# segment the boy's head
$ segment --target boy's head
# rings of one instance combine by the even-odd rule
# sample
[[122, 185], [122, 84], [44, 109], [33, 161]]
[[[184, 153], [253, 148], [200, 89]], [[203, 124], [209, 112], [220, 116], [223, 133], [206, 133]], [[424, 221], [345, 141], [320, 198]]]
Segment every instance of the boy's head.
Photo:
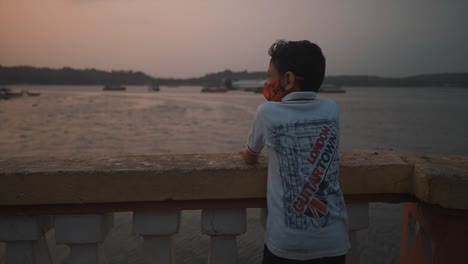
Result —
[[268, 52], [271, 57], [268, 73], [268, 82], [280, 81], [279, 82], [281, 86], [290, 91], [296, 90], [305, 91], [318, 91], [324, 79], [325, 73], [325, 58], [320, 47], [317, 45], [306, 40], [298, 41], [289, 41], [279, 40], [272, 44]]

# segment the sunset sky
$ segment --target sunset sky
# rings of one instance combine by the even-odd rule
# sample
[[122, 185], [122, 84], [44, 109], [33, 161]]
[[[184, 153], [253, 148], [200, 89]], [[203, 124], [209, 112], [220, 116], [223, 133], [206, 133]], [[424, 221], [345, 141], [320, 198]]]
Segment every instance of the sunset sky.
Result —
[[441, 72], [468, 72], [468, 1], [462, 0], [439, 1], [433, 0], [335, 0], [268, 0], [103, 0], [0, 0], [0, 64], [6, 66], [27, 65], [58, 68], [66, 66], [77, 68], [94, 68], [106, 70], [118, 70], [122, 69], [143, 71], [155, 77], [197, 77], [207, 73], [228, 70], [266, 71], [269, 58], [267, 51], [272, 42], [278, 39], [295, 40], [306, 39], [321, 45], [327, 59], [327, 75], [365, 74], [395, 77], [417, 74]]

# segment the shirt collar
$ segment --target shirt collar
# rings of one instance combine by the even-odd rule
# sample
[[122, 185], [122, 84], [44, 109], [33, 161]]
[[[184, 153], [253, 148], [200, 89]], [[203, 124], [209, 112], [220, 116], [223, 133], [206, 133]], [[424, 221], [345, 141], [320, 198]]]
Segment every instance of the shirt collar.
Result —
[[299, 91], [297, 92], [293, 92], [288, 94], [284, 97], [282, 98], [282, 102], [284, 102], [296, 100], [315, 100], [316, 98], [316, 94], [315, 92], [307, 91]]

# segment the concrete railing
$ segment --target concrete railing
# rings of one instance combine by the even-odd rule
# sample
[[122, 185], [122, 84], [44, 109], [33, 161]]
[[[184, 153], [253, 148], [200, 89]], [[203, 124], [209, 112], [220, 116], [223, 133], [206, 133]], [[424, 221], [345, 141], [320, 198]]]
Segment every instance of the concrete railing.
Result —
[[[79, 159], [25, 158], [0, 160], [0, 241], [6, 242], [6, 263], [52, 263], [44, 233], [54, 227], [56, 242], [70, 246], [70, 253], [66, 263], [100, 263], [103, 257], [100, 250], [100, 246], [113, 223], [113, 212], [133, 212], [133, 232], [144, 237], [143, 252], [148, 263], [173, 263], [172, 236], [179, 231], [180, 210], [193, 209], [202, 209], [202, 233], [211, 236], [209, 263], [237, 263], [236, 236], [246, 232], [246, 208], [265, 208], [267, 166], [265, 157], [261, 157], [259, 164], [253, 166], [245, 165], [239, 156], [234, 154], [208, 154], [203, 155], [135, 156], [84, 160]], [[359, 263], [359, 252], [363, 249], [357, 244], [356, 235], [368, 227], [368, 202], [411, 202], [405, 209], [401, 255], [401, 263], [456, 263], [464, 257], [459, 245], [466, 245], [468, 234], [468, 157], [421, 156], [391, 151], [366, 151], [343, 152], [340, 165], [340, 180], [350, 216], [350, 237], [353, 248], [349, 254], [348, 263]], [[448, 221], [449, 225], [439, 225]]]

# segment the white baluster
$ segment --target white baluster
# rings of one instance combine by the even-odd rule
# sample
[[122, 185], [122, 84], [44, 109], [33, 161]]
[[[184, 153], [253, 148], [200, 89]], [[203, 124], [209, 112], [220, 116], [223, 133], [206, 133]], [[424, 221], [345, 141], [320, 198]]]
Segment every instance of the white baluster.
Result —
[[133, 231], [134, 233], [142, 236], [144, 240], [143, 245], [143, 256], [146, 263], [154, 263], [169, 264], [174, 263], [172, 236], [179, 231], [180, 221], [180, 211], [159, 211], [157, 212], [135, 212], [133, 216]]
[[0, 216], [0, 241], [6, 241], [6, 264], [28, 264], [48, 264], [52, 263], [47, 242], [45, 238], [45, 234], [51, 227], [51, 217], [27, 216]]
[[202, 233], [211, 236], [210, 244], [209, 259], [209, 264], [236, 264], [238, 261], [238, 255], [236, 241], [236, 236], [246, 232], [246, 208], [240, 209], [207, 209], [202, 211]]
[[363, 250], [366, 248], [367, 238], [367, 231], [369, 224], [369, 204], [348, 204], [347, 208], [349, 219], [349, 235], [351, 247], [347, 255], [347, 263], [351, 264], [355, 264], [362, 263], [361, 259]]
[[101, 245], [113, 225], [113, 214], [83, 214], [81, 215], [63, 215], [55, 217], [55, 232], [56, 242], [59, 244], [67, 244], [70, 248], [70, 255], [65, 259], [64, 263], [71, 264], [76, 264], [83, 263], [94, 264], [105, 263], [105, 258], [101, 251]]

